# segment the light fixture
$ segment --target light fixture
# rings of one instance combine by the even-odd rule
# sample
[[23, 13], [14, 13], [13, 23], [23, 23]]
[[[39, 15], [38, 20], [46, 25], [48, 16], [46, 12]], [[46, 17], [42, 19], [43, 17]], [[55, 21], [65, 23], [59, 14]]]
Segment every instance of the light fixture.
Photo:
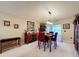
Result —
[[[46, 23], [48, 24], [52, 24], [48, 19]], [[49, 15], [51, 15], [51, 13], [52, 12], [48, 11]]]
[[51, 12], [49, 11], [48, 12], [51, 16]]
[[47, 23], [48, 24], [52, 25], [54, 23], [49, 22], [48, 20]]

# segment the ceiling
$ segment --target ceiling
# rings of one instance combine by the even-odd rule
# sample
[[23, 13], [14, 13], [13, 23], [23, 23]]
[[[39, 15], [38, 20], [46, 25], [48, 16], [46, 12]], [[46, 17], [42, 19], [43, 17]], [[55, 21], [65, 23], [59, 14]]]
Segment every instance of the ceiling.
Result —
[[[56, 20], [54, 19], [59, 20], [67, 18], [72, 17], [77, 13], [79, 13], [79, 2], [77, 1], [78, 2], [72, 1], [68, 2], [70, 1], [66, 1], [60, 2], [62, 1], [59, 2], [55, 1], [57, 2], [53, 1], [48, 2], [50, 1], [39, 1], [41, 2], [37, 1], [38, 2], [32, 1], [9, 1], [11, 2], [7, 1], [3, 1], [5, 2], [0, 1], [0, 12], [8, 13], [16, 16], [21, 17], [28, 19], [37, 19], [35, 18], [42, 20], [48, 20], [46, 19], [52, 20]], [[50, 11], [51, 13], [51, 15], [47, 12]]]

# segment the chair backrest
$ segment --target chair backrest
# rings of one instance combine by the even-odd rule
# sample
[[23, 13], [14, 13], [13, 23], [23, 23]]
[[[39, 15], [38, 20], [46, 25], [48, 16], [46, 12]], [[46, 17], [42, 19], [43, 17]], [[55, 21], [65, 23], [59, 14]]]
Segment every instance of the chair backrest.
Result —
[[54, 35], [54, 32], [49, 32], [52, 36], [51, 37], [55, 36]]
[[48, 32], [52, 34], [55, 32]]
[[45, 41], [45, 33], [43, 32], [39, 32], [38, 35], [38, 41], [46, 42]]

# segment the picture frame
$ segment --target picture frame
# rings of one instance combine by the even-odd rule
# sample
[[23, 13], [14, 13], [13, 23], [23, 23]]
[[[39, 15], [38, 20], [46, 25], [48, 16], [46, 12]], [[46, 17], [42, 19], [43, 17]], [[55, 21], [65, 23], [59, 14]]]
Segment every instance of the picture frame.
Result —
[[68, 30], [69, 28], [70, 30], [70, 24], [66, 24]]
[[10, 26], [10, 21], [4, 20], [4, 26]]
[[70, 24], [68, 22], [67, 24], [63, 24], [63, 29], [70, 29]]
[[18, 29], [19, 27], [19, 25], [18, 24], [14, 24], [14, 29]]
[[28, 21], [27, 22], [27, 31], [34, 31], [34, 22]]

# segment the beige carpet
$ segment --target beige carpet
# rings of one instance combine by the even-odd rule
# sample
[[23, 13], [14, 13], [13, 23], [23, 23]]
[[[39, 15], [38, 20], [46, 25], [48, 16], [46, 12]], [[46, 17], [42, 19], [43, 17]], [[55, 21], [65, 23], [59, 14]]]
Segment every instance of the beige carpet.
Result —
[[37, 45], [37, 41], [32, 43], [31, 44], [27, 44], [23, 45], [20, 47], [15, 48], [7, 51], [1, 54], [0, 55], [2, 57], [77, 57], [78, 56], [76, 51], [75, 50], [74, 45], [72, 44], [61, 42], [63, 43], [58, 43], [58, 45], [57, 49], [54, 49], [53, 44], [52, 47], [52, 52], [49, 52], [49, 48], [48, 47], [44, 53], [42, 46], [40, 50], [39, 50]]

